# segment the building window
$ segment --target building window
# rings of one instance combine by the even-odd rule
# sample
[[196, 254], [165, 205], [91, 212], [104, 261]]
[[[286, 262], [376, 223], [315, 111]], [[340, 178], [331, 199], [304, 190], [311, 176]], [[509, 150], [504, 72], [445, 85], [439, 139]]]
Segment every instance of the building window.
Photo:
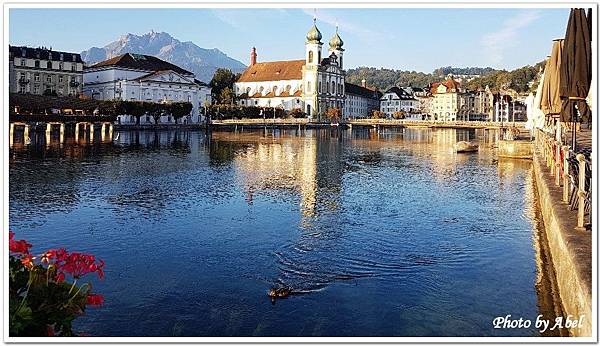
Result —
[[308, 56], [308, 61], [309, 63], [313, 63], [313, 51], [309, 51]]
[[26, 87], [24, 86], [20, 86], [19, 88], [19, 92], [21, 93], [25, 93], [26, 91]]
[[63, 70], [63, 64], [61, 61], [58, 66], [59, 71], [60, 70]]
[[311, 92], [311, 82], [309, 81], [307, 81], [307, 92]]
[[35, 74], [34, 77], [34, 81], [39, 82], [40, 80], [40, 76], [39, 74]]
[[59, 76], [58, 81], [59, 79], [59, 83], [62, 83], [63, 81], [63, 76]]
[[48, 75], [50, 76], [47, 76], [46, 81], [48, 82], [52, 82], [52, 76]]
[[26, 60], [25, 59], [21, 59], [21, 66], [24, 66], [22, 67], [26, 66]]
[[36, 60], [34, 64], [36, 68], [40, 68], [40, 61], [38, 60]]
[[76, 70], [76, 64], [72, 64], [71, 67], [71, 71], [75, 72]]

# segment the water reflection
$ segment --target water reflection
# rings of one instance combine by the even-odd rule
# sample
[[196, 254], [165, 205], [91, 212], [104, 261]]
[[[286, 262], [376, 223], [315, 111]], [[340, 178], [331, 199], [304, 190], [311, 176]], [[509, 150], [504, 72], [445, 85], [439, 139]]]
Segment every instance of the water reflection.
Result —
[[[13, 145], [10, 154], [10, 226], [32, 242], [71, 247], [94, 252], [106, 260], [111, 271], [99, 288], [106, 296], [106, 306], [77, 321], [79, 328], [95, 335], [171, 335], [175, 329], [178, 335], [536, 335], [534, 330], [494, 330], [490, 323], [494, 317], [509, 314], [535, 319], [538, 313], [559, 313], [552, 298], [551, 276], [544, 265], [541, 223], [536, 215], [531, 166], [527, 161], [498, 161], [492, 145], [483, 145], [478, 153], [456, 154], [451, 146], [459, 140], [493, 141], [494, 135], [481, 130], [419, 129], [352, 130], [272, 130], [221, 132], [159, 131], [116, 131], [111, 141], [86, 143], [82, 129], [77, 142], [68, 130], [62, 145], [46, 146], [45, 139], [33, 136], [31, 144]], [[272, 306], [264, 293], [274, 284], [291, 286], [297, 294]]]

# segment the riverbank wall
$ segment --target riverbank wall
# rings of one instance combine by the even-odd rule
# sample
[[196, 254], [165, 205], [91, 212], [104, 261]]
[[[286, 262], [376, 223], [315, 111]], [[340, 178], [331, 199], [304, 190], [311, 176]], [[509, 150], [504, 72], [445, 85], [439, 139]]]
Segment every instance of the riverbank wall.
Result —
[[544, 225], [556, 278], [560, 298], [565, 314], [564, 318], [571, 314], [571, 320], [576, 319], [582, 323], [575, 328], [570, 328], [571, 336], [592, 336], [592, 305], [592, 241], [591, 232], [577, 227], [577, 218], [576, 211], [569, 210], [568, 205], [562, 201], [562, 187], [556, 186], [550, 171], [546, 166], [538, 150], [533, 154], [533, 163], [535, 178]]

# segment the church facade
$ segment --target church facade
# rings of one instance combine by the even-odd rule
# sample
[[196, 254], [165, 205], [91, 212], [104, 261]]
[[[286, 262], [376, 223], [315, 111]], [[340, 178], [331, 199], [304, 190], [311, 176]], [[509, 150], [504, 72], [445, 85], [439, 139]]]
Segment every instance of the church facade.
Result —
[[302, 110], [310, 119], [325, 113], [330, 108], [338, 108], [343, 114], [345, 106], [345, 72], [343, 63], [344, 55], [343, 42], [339, 35], [337, 30], [329, 42], [328, 55], [323, 58], [323, 51], [322, 35], [316, 25], [316, 18], [306, 37], [304, 59], [283, 61], [265, 62], [257, 62], [256, 48], [252, 48], [250, 65], [242, 74], [235, 84], [235, 92], [238, 99], [237, 103], [242, 106], [279, 107], [289, 111], [296, 109]]

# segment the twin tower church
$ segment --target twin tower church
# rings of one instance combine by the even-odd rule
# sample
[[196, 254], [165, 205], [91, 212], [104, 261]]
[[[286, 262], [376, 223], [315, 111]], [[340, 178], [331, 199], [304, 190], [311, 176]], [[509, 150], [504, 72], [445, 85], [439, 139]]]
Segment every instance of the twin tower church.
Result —
[[256, 49], [252, 47], [250, 64], [235, 84], [235, 90], [239, 105], [248, 106], [271, 107], [281, 107], [287, 110], [300, 109], [304, 111], [309, 118], [325, 112], [330, 108], [337, 108], [344, 113], [345, 103], [345, 81], [343, 40], [339, 37], [337, 26], [335, 33], [329, 42], [328, 56], [323, 57], [322, 48], [322, 35], [316, 25], [316, 18], [313, 25], [306, 35], [305, 50], [305, 57], [301, 60], [262, 62], [257, 62], [257, 56]]

